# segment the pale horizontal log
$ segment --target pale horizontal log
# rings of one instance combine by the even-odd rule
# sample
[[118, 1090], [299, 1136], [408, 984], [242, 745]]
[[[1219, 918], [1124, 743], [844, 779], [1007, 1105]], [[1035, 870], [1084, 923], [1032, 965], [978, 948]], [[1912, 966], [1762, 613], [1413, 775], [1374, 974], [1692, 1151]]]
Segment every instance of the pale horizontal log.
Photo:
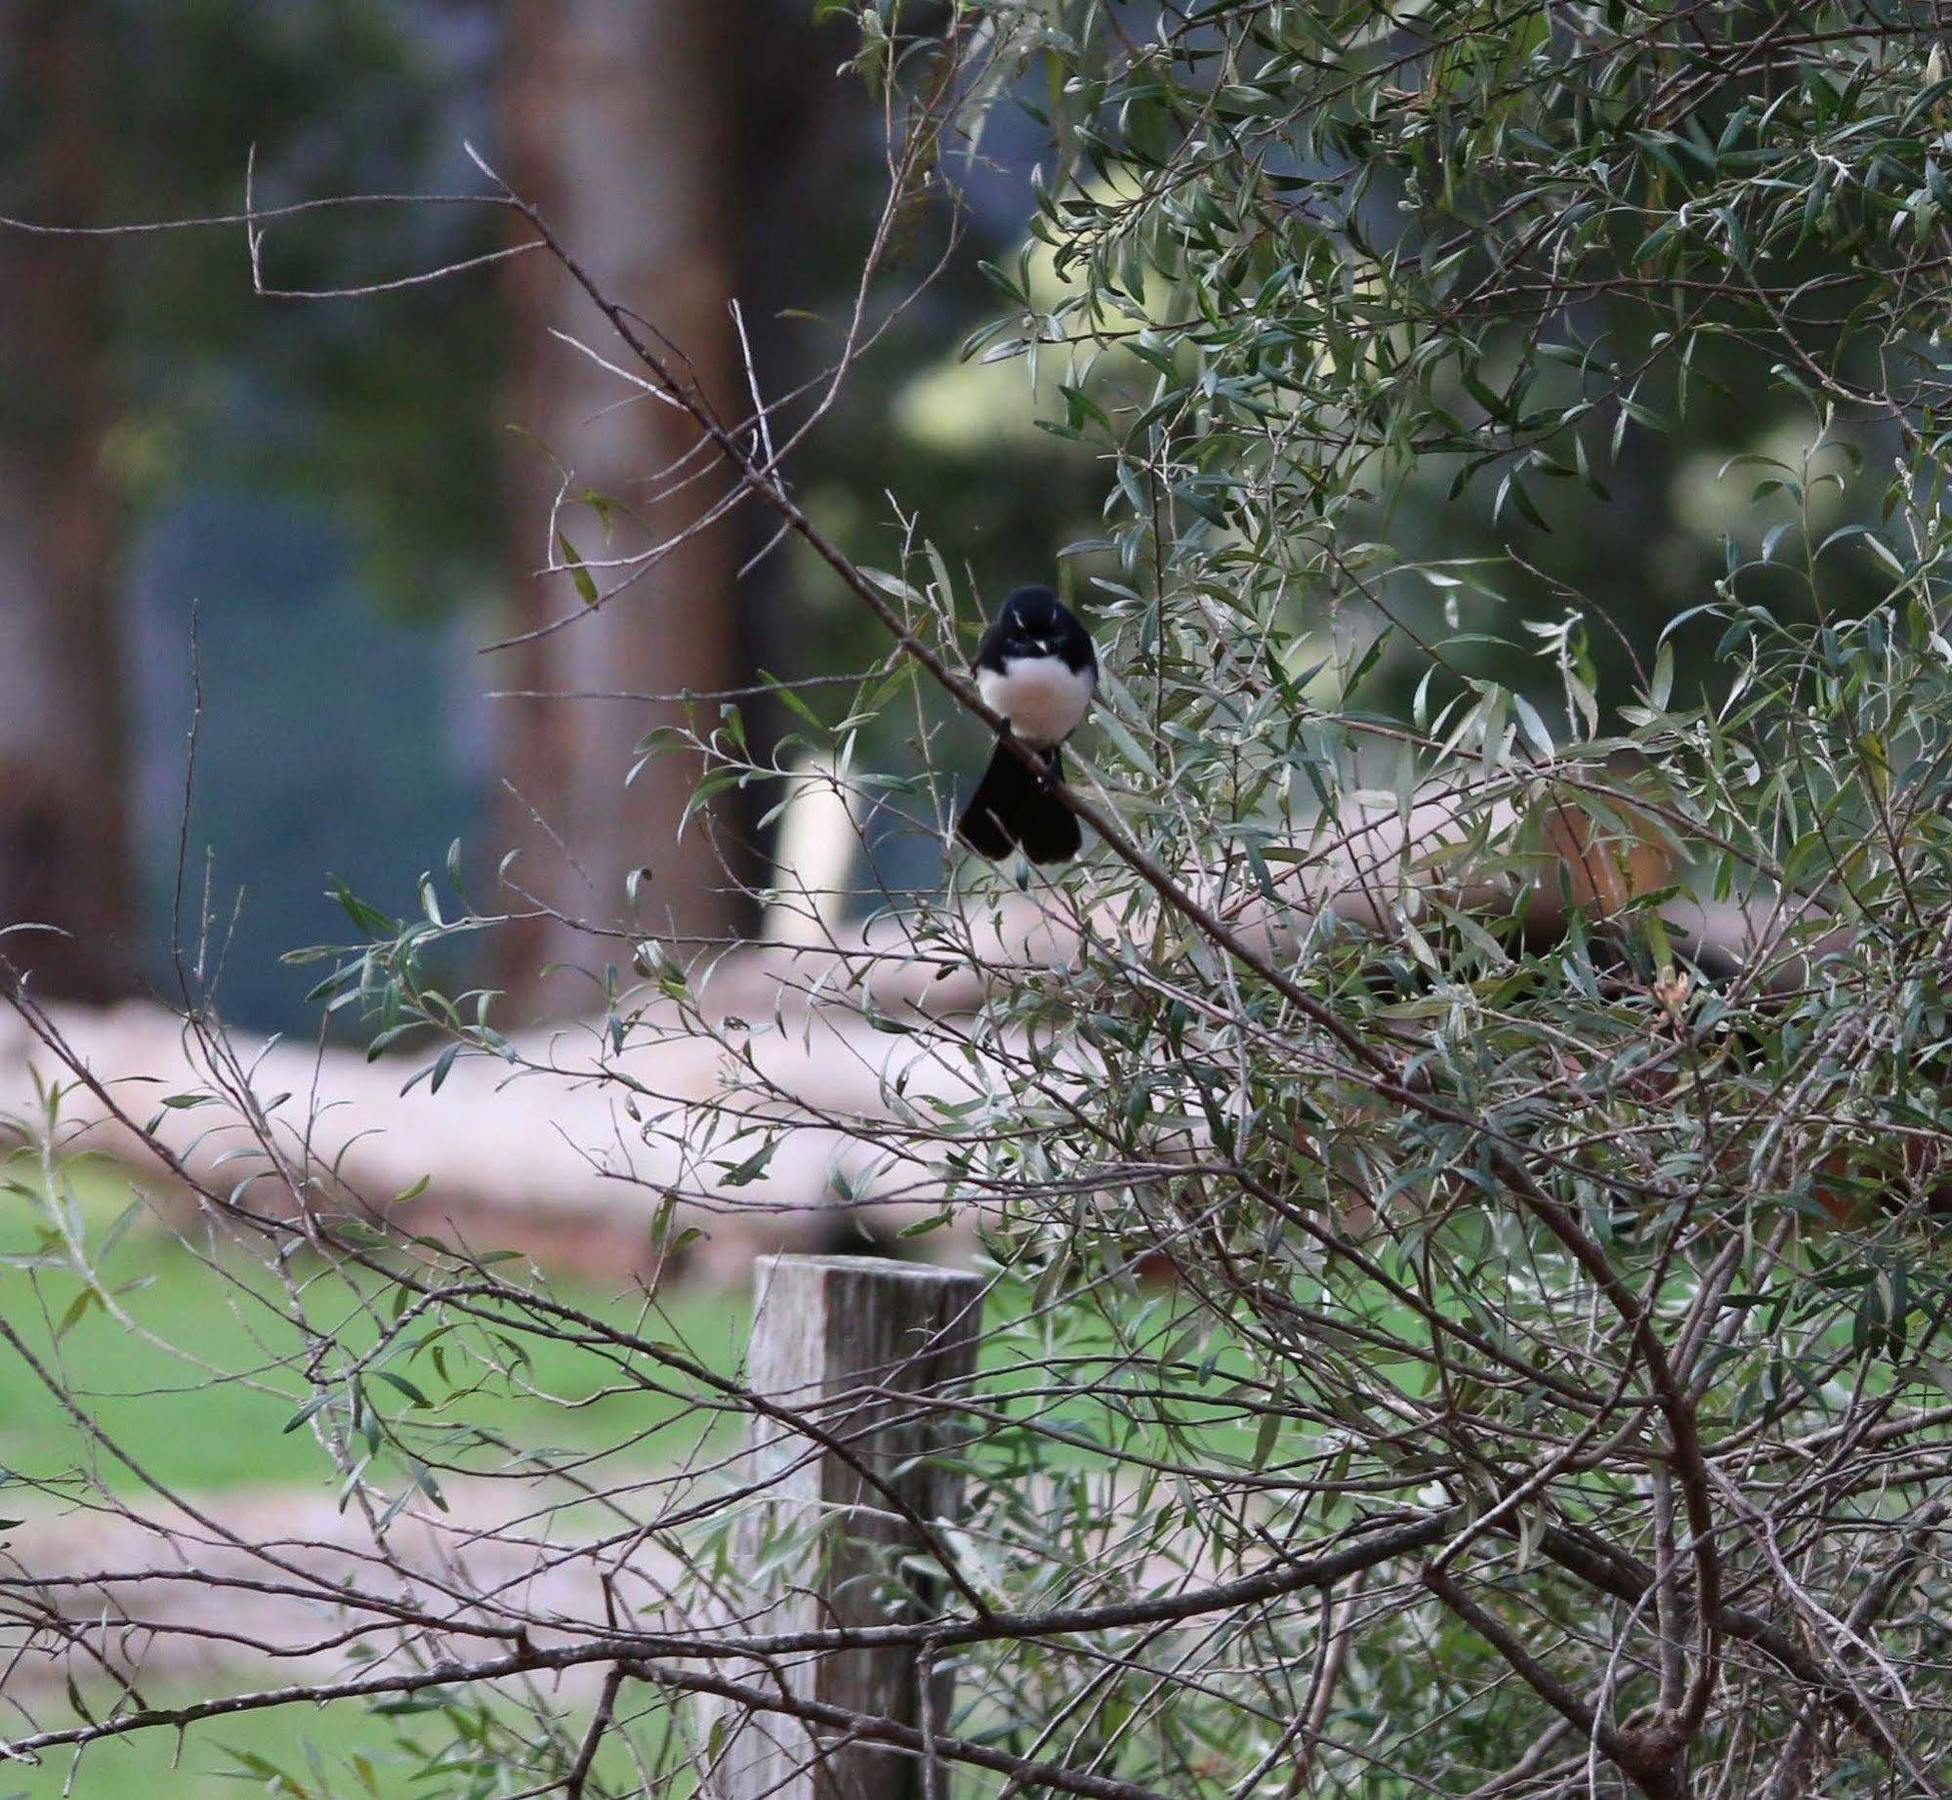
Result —
[[[1152, 906], [1097, 901], [1102, 889], [1085, 870], [1051, 891], [970, 893], [938, 901], [960, 920], [961, 948], [919, 939], [914, 918], [891, 912], [818, 943], [744, 945], [692, 964], [696, 1014], [728, 1041], [695, 1030], [681, 1006], [650, 989], [634, 1039], [618, 1053], [598, 1018], [510, 1037], [529, 1074], [488, 1056], [462, 1056], [436, 1095], [427, 1081], [402, 1096], [404, 1079], [440, 1045], [368, 1063], [358, 1051], [234, 1037], [234, 1057], [261, 1099], [290, 1094], [274, 1117], [284, 1164], [334, 1206], [355, 1195], [377, 1208], [429, 1177], [414, 1218], [430, 1230], [458, 1221], [476, 1245], [642, 1226], [668, 1190], [684, 1195], [675, 1224], [708, 1231], [700, 1252], [730, 1276], [764, 1243], [814, 1244], [837, 1197], [883, 1205], [890, 1227], [932, 1210], [933, 1134], [891, 1098], [961, 1100], [971, 1094], [961, 1064], [932, 1048], [928, 1022], [977, 1009], [1022, 969], [1075, 963], [1085, 926], [1106, 943], [1144, 939]], [[1385, 938], [1438, 905], [1522, 916], [1529, 935], [1563, 930], [1568, 903], [1601, 918], [1671, 880], [1685, 846], [1667, 823], [1646, 814], [1645, 842], [1619, 832], [1635, 798], [1586, 781], [1557, 788], [1540, 776], [1529, 825], [1507, 798], [1424, 789], [1408, 808], [1352, 808], [1332, 830], [1319, 822], [1271, 861], [1272, 897], [1240, 868], [1224, 883], [1215, 870], [1199, 890], [1246, 940], [1279, 956], [1299, 945], [1324, 914]], [[1818, 957], [1847, 948], [1848, 937], [1814, 899], [1701, 901], [1684, 893], [1662, 907], [1675, 949], [1717, 978], [1776, 993], [1805, 983]], [[208, 1089], [208, 1071], [180, 1021], [160, 1006], [52, 1009], [54, 1024], [140, 1124], [166, 1095]], [[755, 1144], [693, 1158], [643, 1132], [624, 1107], [635, 1083], [640, 1114], [727, 1106], [779, 1127], [780, 1143], [761, 1177], [734, 1183], [726, 1177]], [[158, 1133], [199, 1178], [226, 1192], [251, 1169], [248, 1131], [227, 1104], [167, 1111]], [[63, 1080], [58, 1060], [0, 1008], [0, 1113], [32, 1119], [39, 1109], [30, 1071]], [[63, 1141], [154, 1167], [135, 1134], [116, 1126], [96, 1096], [72, 1090], [63, 1104]], [[756, 1069], [774, 1091], [766, 1097], [732, 1091]], [[871, 1012], [921, 1030], [907, 1034], [875, 1030]], [[591, 955], [622, 958], [624, 945], [594, 942]], [[1614, 839], [1590, 822], [1610, 810]], [[255, 1196], [274, 1207], [275, 1178]]]

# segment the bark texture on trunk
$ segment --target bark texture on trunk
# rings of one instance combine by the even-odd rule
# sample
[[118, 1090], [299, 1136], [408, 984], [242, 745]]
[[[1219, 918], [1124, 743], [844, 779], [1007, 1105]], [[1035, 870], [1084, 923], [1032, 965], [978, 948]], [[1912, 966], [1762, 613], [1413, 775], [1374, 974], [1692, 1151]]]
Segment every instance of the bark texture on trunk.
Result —
[[[58, 930], [7, 933], [0, 954], [45, 994], [99, 1000], [127, 990], [133, 977], [130, 862], [114, 507], [100, 458], [105, 406], [100, 358], [105, 292], [102, 248], [92, 241], [0, 235], [0, 928], [31, 923]], [[99, 65], [87, 8], [65, 0], [0, 2], [0, 100], [16, 140], [5, 210], [60, 223], [87, 223], [97, 208], [95, 70]]]
[[[683, 351], [691, 377], [726, 418], [744, 412], [736, 339], [727, 309], [735, 254], [737, 72], [743, 8], [734, 0], [514, 0], [503, 89], [507, 177], [534, 201], [600, 285]], [[605, 700], [502, 701], [503, 773], [518, 793], [503, 798], [504, 844], [523, 851], [509, 879], [564, 913], [604, 928], [630, 923], [625, 881], [642, 868], [633, 929], [685, 944], [730, 935], [744, 916], [732, 850], [697, 818], [677, 833], [699, 766], [686, 756], [655, 757], [627, 787], [634, 746], [651, 729], [679, 721], [684, 709]], [[548, 519], [560, 479], [550, 453], [572, 473], [572, 493], [591, 489], [620, 503], [609, 543], [589, 508], [572, 505], [561, 516], [578, 552], [594, 561], [625, 555], [694, 521], [725, 485], [707, 458], [688, 463], [689, 485], [658, 479], [697, 442], [682, 414], [642, 397], [548, 334], [551, 326], [573, 332], [614, 360], [625, 360], [602, 319], [567, 275], [537, 254], [510, 265], [512, 375], [503, 412], [512, 425], [507, 479], [513, 625], [528, 630], [579, 605], [568, 577], [534, 578], [551, 551]], [[560, 631], [494, 658], [493, 686], [545, 692], [709, 690], [738, 684], [737, 525], [726, 521], [695, 538], [614, 599]], [[535, 1018], [588, 1010], [594, 991], [570, 975], [542, 976], [544, 964], [624, 964], [627, 946], [542, 918], [503, 935], [501, 979], [517, 1011]], [[716, 723], [716, 705], [697, 709], [700, 725]]]

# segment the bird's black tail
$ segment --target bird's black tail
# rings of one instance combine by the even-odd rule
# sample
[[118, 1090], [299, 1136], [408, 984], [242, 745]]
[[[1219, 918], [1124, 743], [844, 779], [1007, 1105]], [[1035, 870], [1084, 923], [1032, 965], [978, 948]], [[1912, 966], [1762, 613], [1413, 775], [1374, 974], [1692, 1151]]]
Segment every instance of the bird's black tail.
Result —
[[1009, 744], [999, 741], [985, 774], [957, 824], [957, 836], [975, 852], [992, 860], [1000, 860], [1018, 846], [1030, 861], [1040, 864], [1063, 861], [1076, 856], [1083, 845], [1079, 821], [1050, 790], [1062, 777], [1060, 751], [1055, 747], [1042, 754], [1046, 772], [1041, 777], [1030, 769]]

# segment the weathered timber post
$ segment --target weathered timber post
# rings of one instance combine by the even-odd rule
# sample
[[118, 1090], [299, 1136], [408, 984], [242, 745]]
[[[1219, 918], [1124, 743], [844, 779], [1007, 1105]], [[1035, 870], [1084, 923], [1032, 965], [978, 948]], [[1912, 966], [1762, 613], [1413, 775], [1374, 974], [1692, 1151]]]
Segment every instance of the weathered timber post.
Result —
[[[975, 1370], [983, 1283], [978, 1276], [872, 1257], [779, 1255], [759, 1259], [747, 1380], [753, 1390], [806, 1425], [755, 1415], [741, 1475], [772, 1484], [737, 1529], [737, 1556], [742, 1570], [773, 1564], [761, 1585], [768, 1602], [742, 1629], [765, 1635], [888, 1623], [934, 1610], [941, 1586], [915, 1574], [918, 1563], [933, 1563], [931, 1522], [955, 1516], [961, 1499], [962, 1474], [934, 1460], [962, 1438], [952, 1409], [930, 1402], [953, 1393]], [[779, 1714], [728, 1709], [718, 1713], [720, 1749], [706, 1788], [714, 1800], [914, 1800], [949, 1791], [946, 1770], [929, 1785], [920, 1757]], [[913, 1646], [803, 1654], [739, 1671], [743, 1682], [932, 1733], [946, 1728], [953, 1676], [934, 1670], [926, 1691]]]

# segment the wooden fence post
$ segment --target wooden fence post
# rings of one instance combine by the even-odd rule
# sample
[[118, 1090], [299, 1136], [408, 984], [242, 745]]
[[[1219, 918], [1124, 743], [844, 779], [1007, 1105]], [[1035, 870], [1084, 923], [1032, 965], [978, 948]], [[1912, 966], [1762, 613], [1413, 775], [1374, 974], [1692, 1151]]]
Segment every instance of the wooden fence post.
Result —
[[[756, 1415], [740, 1474], [773, 1483], [738, 1528], [735, 1545], [742, 1570], [774, 1562], [761, 1584], [768, 1604], [743, 1627], [765, 1635], [892, 1621], [934, 1608], [939, 1598], [912, 1574], [930, 1521], [956, 1516], [962, 1475], [931, 1460], [961, 1438], [953, 1413], [928, 1401], [975, 1371], [984, 1283], [979, 1276], [882, 1258], [783, 1254], [759, 1258], [747, 1380], [754, 1392], [801, 1416], [837, 1447], [829, 1448], [782, 1422]], [[920, 1800], [949, 1793], [946, 1770], [930, 1783], [918, 1756], [858, 1740], [775, 1713], [721, 1709], [718, 1754], [705, 1789], [716, 1800]], [[945, 1729], [954, 1677], [934, 1670], [925, 1693], [913, 1648], [833, 1651], [740, 1670], [743, 1681], [918, 1728]], [[901, 1504], [863, 1478], [861, 1468], [890, 1485]]]

